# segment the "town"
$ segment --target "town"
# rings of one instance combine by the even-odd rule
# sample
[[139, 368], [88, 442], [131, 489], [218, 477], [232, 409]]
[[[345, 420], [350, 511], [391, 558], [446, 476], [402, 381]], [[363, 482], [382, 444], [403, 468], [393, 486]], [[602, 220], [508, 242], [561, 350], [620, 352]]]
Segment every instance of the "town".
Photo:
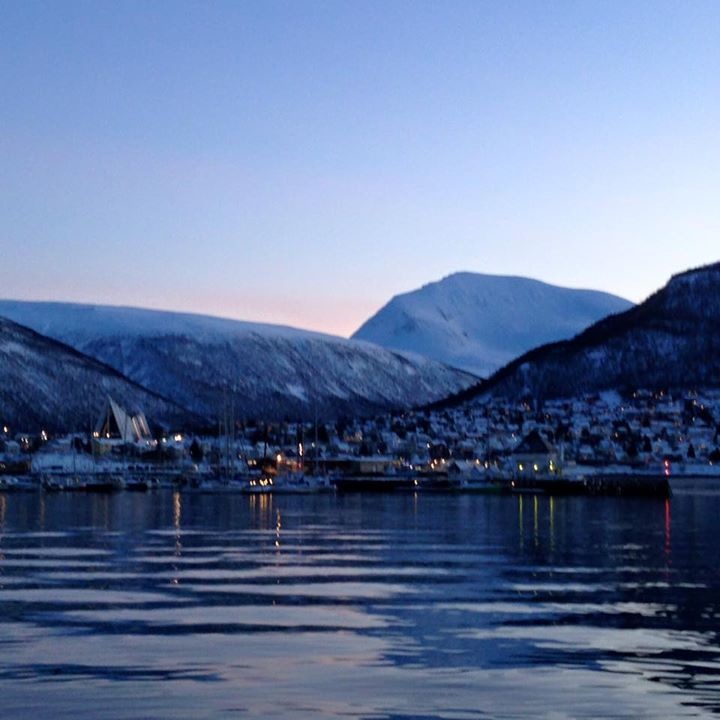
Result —
[[504, 487], [534, 487], [531, 483], [564, 479], [573, 488], [595, 476], [671, 477], [720, 474], [720, 390], [681, 392], [639, 390], [623, 395], [613, 391], [575, 399], [514, 402], [497, 398], [480, 399], [456, 408], [414, 410], [368, 418], [315, 423], [238, 421], [223, 417], [213, 435], [197, 435], [180, 430], [152, 432], [144, 414], [130, 414], [111, 399], [91, 432], [51, 437], [44, 429], [37, 434], [15, 433], [5, 425], [0, 436], [0, 488], [70, 489], [78, 487], [145, 489], [160, 485], [199, 490], [241, 489], [261, 492], [322, 489], [333, 487], [387, 489], [401, 487], [475, 490]]

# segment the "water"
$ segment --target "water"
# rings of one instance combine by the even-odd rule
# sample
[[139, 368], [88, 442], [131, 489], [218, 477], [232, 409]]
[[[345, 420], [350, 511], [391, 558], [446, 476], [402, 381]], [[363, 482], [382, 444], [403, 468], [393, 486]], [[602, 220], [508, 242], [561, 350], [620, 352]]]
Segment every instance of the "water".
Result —
[[0, 718], [365, 718], [369, 720], [502, 718], [701, 717], [720, 714], [720, 548], [715, 531], [720, 513], [720, 491], [706, 482], [676, 494], [672, 501], [571, 498], [416, 495], [410, 494], [289, 497], [158, 494], [76, 495], [0, 495]]

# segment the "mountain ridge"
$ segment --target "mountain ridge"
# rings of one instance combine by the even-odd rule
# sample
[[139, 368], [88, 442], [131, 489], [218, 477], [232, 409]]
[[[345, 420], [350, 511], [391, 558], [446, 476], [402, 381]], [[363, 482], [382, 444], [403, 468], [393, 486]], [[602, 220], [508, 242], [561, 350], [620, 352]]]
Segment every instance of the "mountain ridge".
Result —
[[322, 416], [370, 414], [391, 409], [400, 409], [436, 399], [475, 383], [476, 377], [421, 356], [392, 352], [369, 343], [304, 330], [191, 314], [112, 306], [20, 301], [0, 301], [0, 314], [39, 331], [113, 367], [127, 377], [206, 418], [217, 417], [230, 394], [238, 416], [271, 419], [313, 417], [316, 411]]

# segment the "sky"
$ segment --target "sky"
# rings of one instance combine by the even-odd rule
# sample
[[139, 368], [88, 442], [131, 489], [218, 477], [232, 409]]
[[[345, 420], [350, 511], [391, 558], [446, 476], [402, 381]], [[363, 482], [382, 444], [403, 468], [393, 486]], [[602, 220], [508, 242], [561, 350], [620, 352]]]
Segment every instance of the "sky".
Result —
[[638, 302], [665, 283], [671, 274], [720, 259], [720, 4], [714, 0], [573, 2], [333, 0], [172, 2], [0, 0], [0, 298], [72, 301], [181, 310], [299, 327], [348, 336], [393, 296], [459, 271], [528, 276], [564, 286], [601, 289]]

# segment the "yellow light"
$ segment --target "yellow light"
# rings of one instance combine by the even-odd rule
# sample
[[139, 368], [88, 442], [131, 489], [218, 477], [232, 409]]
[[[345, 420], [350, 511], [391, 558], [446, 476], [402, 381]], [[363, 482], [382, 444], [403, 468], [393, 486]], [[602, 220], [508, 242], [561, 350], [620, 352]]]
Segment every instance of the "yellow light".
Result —
[[519, 471], [521, 471], [521, 473], [524, 469], [524, 465], [521, 463], [519, 463], [518, 466]]

